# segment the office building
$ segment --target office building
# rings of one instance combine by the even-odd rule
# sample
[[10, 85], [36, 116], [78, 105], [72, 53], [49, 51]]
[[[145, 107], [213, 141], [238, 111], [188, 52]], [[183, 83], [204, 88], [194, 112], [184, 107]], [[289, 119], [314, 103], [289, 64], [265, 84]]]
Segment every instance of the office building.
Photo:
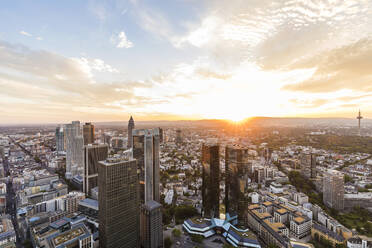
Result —
[[99, 208], [98, 201], [93, 199], [87, 198], [85, 199], [80, 201], [78, 207], [78, 211], [91, 219], [96, 220], [98, 219]]
[[95, 126], [90, 123], [85, 123], [83, 126], [83, 133], [84, 145], [93, 144], [95, 140]]
[[162, 217], [162, 206], [158, 202], [150, 200], [146, 204], [142, 205], [141, 210], [141, 233], [140, 237], [141, 241], [141, 246], [144, 248], [163, 248], [163, 240]]
[[250, 163], [248, 160], [248, 153], [249, 149], [238, 145], [231, 146], [226, 146], [225, 153], [225, 168], [226, 172], [225, 183], [225, 200], [226, 212], [231, 216], [238, 216], [238, 226], [245, 226], [245, 221], [246, 211], [248, 203], [248, 196], [246, 195], [248, 187], [248, 172], [250, 167]]
[[112, 139], [111, 135], [104, 133], [103, 135], [104, 143], [108, 145], [109, 149], [111, 146], [111, 137]]
[[64, 132], [63, 127], [57, 127], [56, 130], [55, 134], [56, 146], [56, 150], [59, 154], [60, 153], [64, 151], [65, 151], [65, 145]]
[[145, 203], [150, 200], [160, 202], [160, 191], [159, 187], [160, 183], [160, 177], [159, 173], [160, 167], [159, 163], [160, 149], [159, 143], [160, 139], [159, 134], [159, 128], [153, 129], [139, 129], [133, 130], [133, 157], [137, 160], [138, 168], [140, 173], [139, 178], [140, 190], [140, 202], [141, 204]]
[[64, 132], [66, 152], [66, 178], [71, 179], [74, 175], [82, 174], [83, 170], [83, 145], [84, 143], [79, 121], [74, 121], [70, 124], [66, 124], [64, 127]]
[[97, 187], [98, 185], [98, 161], [102, 161], [106, 159], [108, 156], [108, 146], [105, 144], [89, 144], [84, 147], [84, 163], [83, 186], [83, 192], [87, 195], [91, 195], [91, 189]]
[[165, 137], [163, 136], [165, 136], [164, 131], [162, 128], [159, 128], [160, 143], [163, 143], [165, 141]]
[[129, 122], [128, 123], [128, 139], [127, 148], [132, 148], [133, 146], [133, 131], [135, 127], [134, 121], [131, 115]]
[[140, 212], [138, 200], [138, 177], [136, 160], [129, 158], [109, 158], [98, 163], [99, 173], [98, 181], [99, 193], [98, 197], [99, 199], [99, 238], [101, 247], [110, 248], [122, 247], [131, 248], [139, 247], [139, 236]]
[[316, 160], [316, 156], [315, 154], [311, 154], [311, 163], [310, 176], [313, 180], [314, 179], [317, 177]]
[[344, 208], [344, 177], [342, 173], [338, 171], [334, 170], [329, 170], [324, 174], [323, 181], [323, 203], [328, 207], [333, 208], [337, 210], [343, 210]]
[[202, 145], [202, 159], [201, 157], [202, 165], [202, 199], [203, 203], [202, 208], [202, 213], [204, 217], [209, 218], [219, 218], [219, 203], [220, 189], [219, 185], [220, 175], [219, 145], [216, 140], [211, 140]]
[[182, 138], [181, 131], [182, 130], [178, 129], [176, 131], [176, 136], [175, 141], [177, 144], [181, 144], [182, 142]]

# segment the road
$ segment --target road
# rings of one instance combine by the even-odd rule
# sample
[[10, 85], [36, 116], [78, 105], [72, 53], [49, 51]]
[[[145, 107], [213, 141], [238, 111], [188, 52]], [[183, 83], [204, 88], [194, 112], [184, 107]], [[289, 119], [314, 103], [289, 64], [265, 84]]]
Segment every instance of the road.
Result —
[[[11, 180], [7, 180], [7, 187], [6, 208], [6, 213], [10, 215], [15, 230], [16, 236], [16, 243], [17, 247], [21, 248], [23, 246], [21, 245], [23, 241], [20, 235], [20, 232], [18, 226], [16, 214], [16, 207], [15, 194], [14, 190], [12, 186], [12, 182]], [[10, 175], [8, 158], [4, 158], [3, 163], [4, 161], [4, 171], [6, 176]]]

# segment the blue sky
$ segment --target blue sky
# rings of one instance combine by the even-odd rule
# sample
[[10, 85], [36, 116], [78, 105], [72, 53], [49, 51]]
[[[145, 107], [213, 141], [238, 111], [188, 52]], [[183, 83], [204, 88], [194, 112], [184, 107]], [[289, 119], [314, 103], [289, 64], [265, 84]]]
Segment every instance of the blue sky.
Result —
[[144, 1], [140, 0], [84, 1], [69, 0], [59, 1], [10, 1], [3, 1], [0, 12], [0, 123], [65, 122], [76, 119], [84, 121], [102, 121], [125, 120], [132, 114], [141, 120], [223, 118], [238, 120], [250, 116], [328, 116], [353, 117], [360, 107], [367, 118], [372, 105], [372, 0], [292, 0], [288, 1], [250, 0], [223, 1], [219, 0], [172, 0]]

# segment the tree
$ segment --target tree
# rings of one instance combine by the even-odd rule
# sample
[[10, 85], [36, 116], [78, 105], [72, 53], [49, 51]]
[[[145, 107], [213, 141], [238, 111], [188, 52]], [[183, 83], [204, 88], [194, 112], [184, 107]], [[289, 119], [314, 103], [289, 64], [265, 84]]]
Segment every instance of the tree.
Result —
[[202, 243], [204, 239], [205, 238], [201, 235], [192, 234], [191, 236], [191, 240], [197, 243]]
[[170, 237], [166, 237], [164, 240], [164, 248], [171, 248], [171, 247], [173, 243]]
[[350, 175], [345, 174], [344, 177], [344, 181], [345, 183], [352, 182], [353, 181], [352, 177], [348, 176]]
[[182, 223], [184, 220], [195, 216], [198, 215], [197, 209], [192, 206], [185, 205], [183, 206], [177, 206], [175, 209], [175, 213], [176, 223]]
[[225, 244], [224, 243], [223, 248], [233, 248], [235, 247], [229, 244]]
[[176, 228], [172, 230], [172, 235], [177, 238], [179, 238], [181, 235], [181, 231], [178, 229]]
[[22, 244], [24, 246], [22, 247], [28, 248], [32, 248], [33, 247], [32, 243], [29, 239], [25, 239], [27, 240], [24, 240]]

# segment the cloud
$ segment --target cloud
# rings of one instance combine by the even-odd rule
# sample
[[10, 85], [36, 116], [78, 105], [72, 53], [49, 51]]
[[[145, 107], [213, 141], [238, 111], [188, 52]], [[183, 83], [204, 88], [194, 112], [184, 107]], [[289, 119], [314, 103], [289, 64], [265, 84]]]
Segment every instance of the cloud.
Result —
[[134, 46], [133, 42], [129, 41], [124, 31], [120, 31], [116, 36], [112, 36], [111, 38], [111, 42], [116, 45], [117, 48], [130, 48]]
[[153, 9], [149, 9], [148, 10], [146, 6], [137, 6], [137, 13], [136, 13], [138, 20], [140, 26], [145, 30], [152, 33], [153, 34], [158, 37], [171, 41], [174, 39], [174, 33], [169, 22], [168, 21], [161, 13], [156, 11]]
[[36, 39], [40, 41], [44, 39], [43, 38], [39, 36], [40, 37], [36, 37]]
[[104, 62], [103, 60], [99, 59], [90, 59], [83, 57], [80, 58], [76, 60], [80, 63], [81, 63], [82, 67], [86, 69], [84, 70], [91, 76], [92, 71], [104, 72], [115, 73], [119, 73], [119, 70]]
[[32, 34], [29, 33], [25, 31], [20, 31], [19, 33], [25, 36], [32, 37]]
[[343, 89], [348, 89], [357, 91], [368, 92], [372, 90], [372, 39], [361, 39], [355, 43], [325, 52], [321, 53], [308, 59], [301, 60], [291, 66], [291, 68], [309, 68], [314, 67], [316, 70], [312, 77], [302, 82], [295, 84], [290, 84], [283, 87], [284, 90], [310, 92], [310, 93], [329, 92], [337, 91]]
[[317, 108], [322, 106], [326, 104], [331, 102], [331, 100], [329, 99], [316, 99], [310, 100], [290, 99], [289, 101], [296, 105], [297, 107], [302, 108]]

